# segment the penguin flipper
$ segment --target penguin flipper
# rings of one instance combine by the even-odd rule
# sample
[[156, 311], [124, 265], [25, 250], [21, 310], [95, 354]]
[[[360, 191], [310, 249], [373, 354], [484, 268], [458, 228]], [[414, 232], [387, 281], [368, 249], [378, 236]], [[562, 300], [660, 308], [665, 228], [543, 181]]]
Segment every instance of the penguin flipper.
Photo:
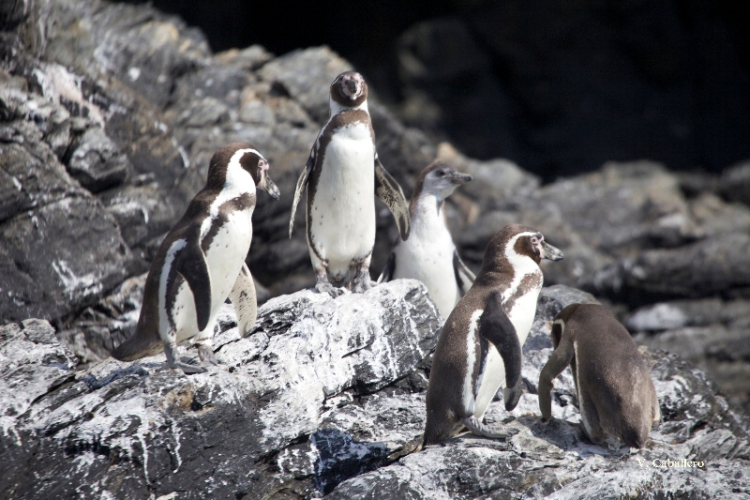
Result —
[[306, 188], [309, 174], [315, 162], [315, 148], [313, 148], [304, 168], [300, 175], [296, 185], [289, 224], [289, 238], [291, 238], [293, 230], [295, 216], [299, 201], [301, 197], [302, 191]]
[[506, 388], [504, 392], [504, 399], [506, 410], [511, 411], [517, 404], [522, 392], [523, 385], [521, 376], [522, 360], [522, 349], [515, 328], [502, 307], [502, 296], [500, 292], [492, 292], [486, 307], [479, 320], [479, 334], [496, 347], [504, 363], [506, 380]]
[[563, 329], [560, 342], [544, 366], [540, 374], [538, 386], [538, 393], [539, 405], [543, 421], [551, 420], [551, 391], [553, 387], [553, 381], [571, 362], [574, 356], [575, 352], [573, 344], [569, 336], [566, 336]]
[[234, 306], [237, 319], [239, 332], [242, 337], [247, 336], [254, 327], [257, 317], [257, 296], [252, 276], [246, 264], [244, 262], [229, 296], [231, 301]]
[[410, 231], [410, 221], [408, 205], [402, 190], [400, 186], [390, 174], [385, 170], [376, 153], [375, 158], [375, 193], [378, 198], [386, 204], [394, 216], [396, 221], [401, 239], [405, 241], [408, 239]]
[[386, 264], [377, 281], [378, 285], [380, 283], [387, 282], [392, 280], [395, 269], [395, 262], [396, 256], [394, 251], [389, 256]]
[[187, 245], [179, 251], [175, 257], [174, 266], [175, 270], [184, 278], [193, 294], [199, 331], [203, 331], [208, 324], [211, 313], [211, 305], [212, 301], [211, 292], [211, 279], [205, 256], [196, 239], [192, 242], [187, 243]]
[[456, 281], [463, 295], [465, 295], [471, 287], [475, 279], [475, 275], [461, 259], [456, 249], [454, 249], [453, 265]]

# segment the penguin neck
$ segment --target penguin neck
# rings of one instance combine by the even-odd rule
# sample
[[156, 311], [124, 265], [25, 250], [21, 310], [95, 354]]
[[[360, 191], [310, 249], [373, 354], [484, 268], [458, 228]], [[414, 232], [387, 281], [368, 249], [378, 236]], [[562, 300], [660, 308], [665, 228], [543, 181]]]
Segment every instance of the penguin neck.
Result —
[[329, 96], [329, 101], [330, 117], [332, 117], [343, 111], [352, 110], [362, 110], [369, 114], [368, 104], [366, 100], [359, 105], [350, 107], [346, 106], [343, 106], [334, 100]]
[[414, 229], [419, 228], [430, 233], [439, 227], [446, 228], [444, 209], [445, 202], [443, 198], [432, 193], [422, 193], [413, 198], [410, 204], [410, 216], [413, 221], [412, 225]]

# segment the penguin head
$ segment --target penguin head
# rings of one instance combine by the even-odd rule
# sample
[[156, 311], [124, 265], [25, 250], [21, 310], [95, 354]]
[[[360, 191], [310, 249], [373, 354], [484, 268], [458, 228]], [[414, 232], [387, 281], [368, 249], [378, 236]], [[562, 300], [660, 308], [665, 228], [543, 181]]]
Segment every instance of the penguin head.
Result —
[[563, 259], [562, 251], [546, 242], [542, 233], [532, 228], [518, 224], [509, 224], [500, 230], [490, 241], [487, 247], [483, 261], [482, 270], [491, 271], [499, 267], [514, 266], [520, 257], [528, 257], [538, 265], [544, 259], [558, 261]]
[[246, 151], [244, 155], [240, 158], [240, 164], [252, 177], [257, 187], [267, 192], [273, 199], [278, 199], [280, 195], [280, 191], [268, 174], [269, 164], [267, 160], [256, 150], [251, 148]]
[[413, 199], [423, 195], [430, 195], [434, 196], [441, 201], [450, 196], [457, 187], [473, 180], [471, 175], [458, 172], [447, 164], [439, 161], [435, 161], [423, 170], [417, 180], [413, 196]]
[[280, 194], [279, 190], [268, 174], [269, 164], [259, 151], [250, 144], [242, 142], [237, 142], [222, 147], [215, 153], [210, 162], [207, 186], [218, 189], [222, 189], [229, 185], [245, 186], [250, 179], [256, 187], [266, 191], [273, 199], [278, 199]]
[[343, 108], [358, 108], [365, 104], [368, 96], [368, 87], [363, 77], [357, 71], [348, 71], [338, 75], [334, 80], [330, 87], [330, 99], [331, 113], [333, 114]]

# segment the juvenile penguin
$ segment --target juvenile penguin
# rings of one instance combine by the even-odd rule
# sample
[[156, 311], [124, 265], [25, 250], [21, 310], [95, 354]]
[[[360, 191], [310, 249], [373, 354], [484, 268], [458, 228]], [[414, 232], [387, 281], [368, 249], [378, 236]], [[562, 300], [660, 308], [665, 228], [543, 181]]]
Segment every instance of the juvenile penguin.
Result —
[[378, 158], [375, 146], [375, 137], [367, 105], [368, 87], [362, 76], [353, 70], [337, 75], [330, 87], [330, 117], [318, 136], [304, 169], [297, 182], [289, 227], [291, 237], [296, 209], [303, 189], [307, 190], [306, 226], [308, 247], [316, 277], [316, 290], [336, 295], [341, 292], [332, 285], [350, 287], [355, 292], [363, 292], [371, 287], [369, 268], [375, 239], [376, 219], [374, 196], [380, 198], [389, 208], [395, 217], [401, 238], [407, 240], [409, 233], [409, 219], [408, 208], [401, 188], [385, 169]]
[[202, 363], [218, 364], [211, 346], [216, 317], [223, 302], [229, 296], [235, 308], [241, 334], [247, 334], [254, 324], [258, 312], [254, 285], [245, 261], [252, 239], [252, 216], [256, 203], [256, 186], [277, 200], [279, 191], [268, 175], [269, 164], [254, 147], [246, 143], [238, 142], [221, 147], [210, 160], [206, 186], [191, 200], [185, 213], [167, 235], [157, 251], [145, 284], [142, 309], [134, 334], [112, 352], [112, 357], [127, 361], [158, 353], [163, 347], [169, 366], [181, 368], [185, 373], [203, 372], [206, 368], [182, 362], [178, 357], [177, 343], [186, 343], [196, 346]]
[[471, 175], [457, 172], [447, 164], [436, 161], [425, 168], [418, 177], [409, 208], [411, 227], [410, 235], [407, 241], [399, 241], [393, 250], [378, 282], [383, 282], [401, 278], [412, 278], [422, 281], [426, 286], [430, 297], [436, 305], [441, 315], [446, 319], [463, 295], [470, 289], [475, 277], [473, 273], [463, 262], [459, 256], [446, 223], [444, 211], [444, 201], [459, 186], [472, 180]]
[[562, 252], [545, 241], [541, 233], [529, 227], [513, 224], [503, 227], [491, 240], [485, 252], [481, 269], [468, 293], [460, 300], [444, 324], [434, 353], [426, 398], [427, 419], [423, 445], [433, 444], [456, 435], [463, 426], [473, 433], [490, 437], [507, 438], [510, 434], [482, 423], [485, 411], [499, 388], [504, 387], [505, 408], [509, 411], [515, 408], [522, 393], [521, 365], [522, 359], [521, 347], [525, 341], [531, 327], [535, 313], [538, 295], [542, 287], [543, 275], [539, 265], [542, 259], [557, 261], [563, 258]]
[[539, 405], [544, 421], [551, 420], [551, 398], [552, 382], [569, 364], [575, 381], [580, 413], [586, 435], [595, 443], [615, 445], [615, 440], [620, 439], [630, 447], [643, 448], [653, 423], [660, 421], [660, 411], [655, 389], [647, 366], [634, 341], [628, 332], [605, 306], [594, 304], [572, 304], [563, 309], [556, 317], [553, 323], [551, 335], [555, 349], [541, 372], [539, 380]]

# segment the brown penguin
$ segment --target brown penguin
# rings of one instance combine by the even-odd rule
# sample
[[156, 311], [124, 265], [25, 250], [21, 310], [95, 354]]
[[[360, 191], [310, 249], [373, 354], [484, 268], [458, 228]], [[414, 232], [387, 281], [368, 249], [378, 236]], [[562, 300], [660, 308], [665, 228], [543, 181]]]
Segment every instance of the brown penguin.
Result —
[[559, 260], [563, 258], [561, 251], [545, 242], [542, 234], [533, 228], [512, 224], [500, 230], [489, 242], [480, 271], [471, 288], [454, 308], [441, 331], [433, 359], [426, 399], [427, 419], [423, 445], [433, 444], [453, 436], [464, 426], [474, 433], [490, 437], [508, 437], [507, 433], [491, 428], [482, 422], [485, 411], [499, 388], [504, 386], [505, 408], [510, 411], [515, 407], [522, 393], [521, 365], [522, 359], [521, 348], [529, 332], [535, 315], [538, 295], [542, 287], [543, 277], [539, 264], [542, 259]]
[[111, 353], [116, 359], [131, 361], [164, 350], [169, 366], [181, 368], [185, 373], [203, 372], [205, 368], [181, 362], [177, 354], [177, 344], [186, 343], [197, 346], [201, 361], [218, 364], [211, 346], [215, 322], [221, 304], [229, 297], [234, 305], [241, 334], [247, 333], [254, 325], [257, 313], [257, 304], [253, 281], [245, 261], [252, 238], [252, 216], [256, 203], [256, 186], [266, 191], [274, 198], [279, 198], [279, 190], [268, 175], [269, 164], [261, 154], [248, 143], [237, 142], [220, 148], [211, 158], [206, 185], [190, 203], [184, 215], [169, 232], [157, 251], [146, 281], [142, 307], [135, 333]]
[[645, 362], [631, 336], [606, 307], [595, 304], [572, 304], [563, 309], [555, 318], [551, 334], [555, 350], [541, 372], [538, 389], [540, 410], [544, 421], [551, 419], [551, 398], [552, 382], [569, 364], [575, 381], [579, 407], [585, 432], [592, 441], [601, 445], [610, 437], [619, 438], [631, 447], [642, 448], [647, 440], [652, 423], [660, 421], [660, 411], [655, 389]]

